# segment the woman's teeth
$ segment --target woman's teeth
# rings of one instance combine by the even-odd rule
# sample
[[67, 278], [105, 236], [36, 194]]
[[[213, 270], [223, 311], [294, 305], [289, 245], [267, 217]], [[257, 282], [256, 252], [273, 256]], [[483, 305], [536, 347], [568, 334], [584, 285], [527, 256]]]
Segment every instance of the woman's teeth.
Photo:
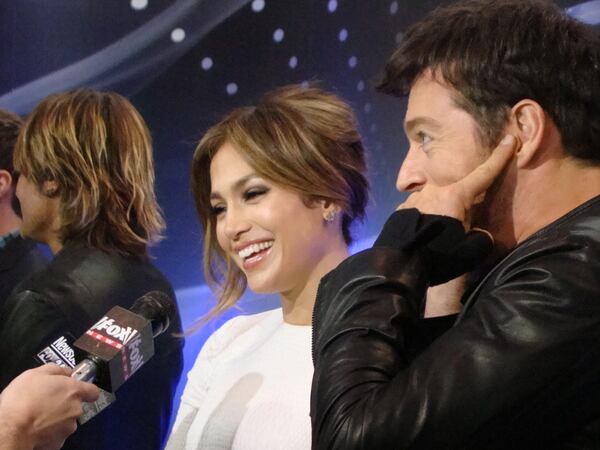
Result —
[[269, 248], [273, 245], [273, 241], [269, 241], [267, 242], [263, 242], [255, 244], [251, 244], [238, 252], [239, 258], [246, 259], [259, 252]]

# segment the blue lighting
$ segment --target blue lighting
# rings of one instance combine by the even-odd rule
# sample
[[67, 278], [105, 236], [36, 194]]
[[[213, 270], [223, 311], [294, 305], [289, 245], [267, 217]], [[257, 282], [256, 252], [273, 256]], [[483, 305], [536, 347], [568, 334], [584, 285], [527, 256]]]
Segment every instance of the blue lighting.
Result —
[[592, 25], [596, 25], [600, 24], [600, 0], [592, 0], [594, 1], [589, 1], [567, 8], [566, 11], [570, 16], [582, 22]]

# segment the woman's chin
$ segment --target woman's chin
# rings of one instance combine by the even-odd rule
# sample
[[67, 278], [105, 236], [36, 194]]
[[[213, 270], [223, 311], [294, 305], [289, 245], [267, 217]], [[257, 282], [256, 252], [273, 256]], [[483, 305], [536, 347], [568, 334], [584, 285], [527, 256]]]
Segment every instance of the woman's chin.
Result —
[[248, 282], [248, 289], [250, 289], [254, 294], [263, 295], [267, 295], [277, 293], [276, 289], [269, 285], [265, 285], [264, 283], [252, 283]]

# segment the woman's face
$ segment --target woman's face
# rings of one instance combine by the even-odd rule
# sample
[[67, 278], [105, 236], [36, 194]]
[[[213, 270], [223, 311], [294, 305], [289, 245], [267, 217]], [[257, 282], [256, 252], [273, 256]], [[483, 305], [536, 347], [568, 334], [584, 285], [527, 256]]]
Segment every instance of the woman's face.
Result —
[[291, 293], [307, 284], [327, 251], [332, 231], [323, 218], [323, 206], [321, 202], [307, 206], [300, 195], [292, 191], [259, 176], [231, 144], [225, 143], [216, 153], [212, 160], [210, 168], [211, 186], [211, 202], [216, 221], [216, 234], [219, 245], [245, 273], [250, 288], [257, 293]]

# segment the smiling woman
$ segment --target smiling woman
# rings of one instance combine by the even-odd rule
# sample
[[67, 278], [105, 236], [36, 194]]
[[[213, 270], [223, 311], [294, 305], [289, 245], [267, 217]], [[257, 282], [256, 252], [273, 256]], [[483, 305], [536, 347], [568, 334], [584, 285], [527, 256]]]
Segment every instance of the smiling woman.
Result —
[[256, 293], [279, 293], [281, 308], [250, 316], [240, 316], [228, 322], [208, 340], [190, 373], [168, 449], [199, 448], [271, 448], [310, 449], [309, 397], [313, 369], [310, 350], [312, 312], [319, 280], [347, 257], [351, 222], [363, 218], [368, 196], [364, 150], [351, 108], [336, 96], [316, 88], [293, 85], [279, 89], [264, 96], [256, 106], [236, 109], [208, 131], [199, 143], [193, 158], [192, 186], [197, 208], [204, 230], [204, 261], [206, 278], [211, 281], [219, 300], [208, 317], [215, 316], [235, 304], [248, 285]]

